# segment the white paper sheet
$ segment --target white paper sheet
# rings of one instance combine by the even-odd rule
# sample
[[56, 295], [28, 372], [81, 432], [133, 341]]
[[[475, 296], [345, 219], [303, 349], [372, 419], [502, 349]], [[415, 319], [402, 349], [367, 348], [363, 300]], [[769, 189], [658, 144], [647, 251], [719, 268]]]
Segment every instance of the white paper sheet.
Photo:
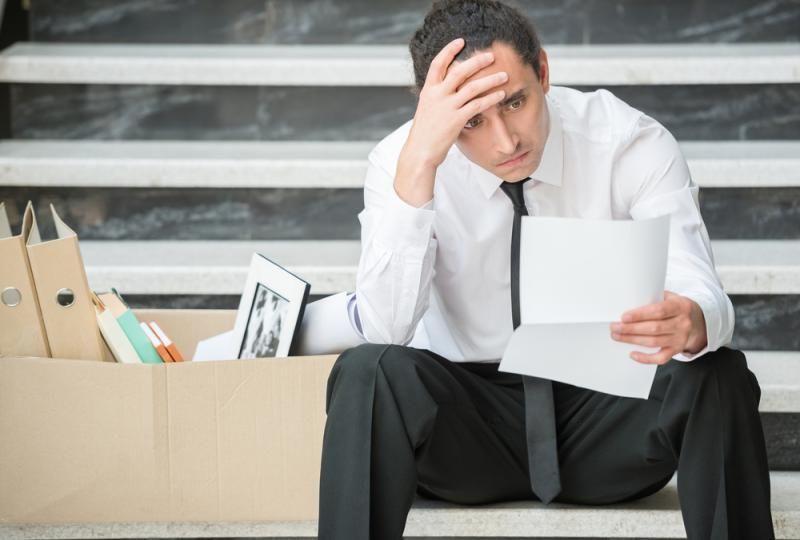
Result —
[[233, 337], [235, 332], [231, 329], [230, 331], [202, 340], [198, 343], [192, 361], [206, 361], [227, 360], [236, 359], [237, 349]]
[[620, 396], [648, 398], [657, 366], [638, 363], [629, 357], [631, 351], [654, 352], [659, 348], [645, 347], [615, 341], [611, 337], [610, 325], [630, 309], [663, 300], [669, 235], [669, 215], [645, 220], [587, 220], [571, 218], [527, 217], [522, 218], [520, 265], [520, 326], [514, 333], [504, 353], [498, 370], [546, 378]]

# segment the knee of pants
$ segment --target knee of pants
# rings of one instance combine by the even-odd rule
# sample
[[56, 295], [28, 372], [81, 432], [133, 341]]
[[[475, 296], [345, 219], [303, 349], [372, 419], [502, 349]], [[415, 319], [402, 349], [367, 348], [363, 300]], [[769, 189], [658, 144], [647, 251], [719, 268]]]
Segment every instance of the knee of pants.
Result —
[[745, 355], [740, 351], [726, 347], [722, 347], [717, 350], [709, 352], [700, 357], [688, 362], [673, 361], [672, 383], [683, 389], [690, 389], [701, 391], [713, 384], [720, 393], [728, 393], [732, 395], [739, 395], [743, 392], [754, 392], [757, 404], [760, 397], [760, 389], [756, 378], [747, 367]]
[[379, 363], [389, 361], [406, 355], [406, 347], [400, 345], [386, 344], [364, 343], [343, 351], [335, 362], [333, 366], [327, 381], [326, 410], [328, 410], [331, 398], [337, 384], [347, 379], [349, 391], [368, 391], [372, 386], [376, 371]]

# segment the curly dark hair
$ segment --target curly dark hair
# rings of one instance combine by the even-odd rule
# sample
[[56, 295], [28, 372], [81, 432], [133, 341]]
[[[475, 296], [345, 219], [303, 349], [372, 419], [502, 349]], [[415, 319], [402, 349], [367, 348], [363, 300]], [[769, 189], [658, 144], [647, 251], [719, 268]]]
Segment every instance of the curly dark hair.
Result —
[[496, 0], [436, 0], [426, 16], [422, 25], [415, 33], [410, 41], [409, 48], [413, 62], [416, 88], [417, 93], [423, 86], [431, 63], [436, 55], [450, 42], [460, 37], [465, 38], [465, 44], [455, 60], [464, 60], [476, 51], [490, 48], [492, 44], [498, 41], [505, 43], [512, 47], [524, 62], [532, 66], [537, 76], [540, 77], [539, 53], [541, 49], [541, 44], [536, 32], [529, 20], [515, 8]]

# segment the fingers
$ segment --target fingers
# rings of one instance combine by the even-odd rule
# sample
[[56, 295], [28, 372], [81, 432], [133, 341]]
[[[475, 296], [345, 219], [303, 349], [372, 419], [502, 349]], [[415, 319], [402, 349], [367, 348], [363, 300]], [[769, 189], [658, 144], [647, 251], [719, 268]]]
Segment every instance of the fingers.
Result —
[[494, 62], [494, 55], [491, 51], [484, 53], [476, 54], [465, 60], [449, 67], [444, 79], [444, 87], [447, 92], [454, 92], [470, 77]]
[[634, 361], [644, 364], [654, 364], [661, 365], [666, 363], [671, 360], [673, 356], [673, 352], [669, 349], [665, 347], [656, 352], [657, 353], [648, 354], [640, 352], [632, 352], [630, 356]]
[[622, 317], [622, 321], [627, 323], [640, 321], [664, 319], [673, 317], [678, 314], [680, 308], [679, 304], [671, 300], [664, 301], [640, 307], [625, 313]]
[[502, 101], [505, 97], [505, 91], [500, 90], [487, 95], [480, 98], [476, 98], [466, 103], [460, 110], [462, 122], [466, 122], [475, 115], [479, 114]]
[[637, 335], [665, 335], [674, 334], [679, 328], [679, 317], [660, 321], [659, 320], [634, 323], [612, 323], [610, 328], [612, 333], [626, 335], [626, 334]]
[[618, 341], [626, 343], [650, 347], [659, 347], [671, 345], [675, 341], [669, 336], [655, 336], [633, 335], [623, 335], [615, 338], [612, 333], [612, 338]]
[[463, 47], [465, 42], [463, 38], [457, 38], [446, 45], [434, 58], [429, 68], [426, 78], [426, 85], [439, 83], [444, 80], [448, 69], [456, 55]]
[[506, 72], [498, 72], [467, 83], [460, 88], [456, 94], [457, 101], [459, 107], [479, 95], [491, 89], [503, 84], [508, 80], [508, 76]]

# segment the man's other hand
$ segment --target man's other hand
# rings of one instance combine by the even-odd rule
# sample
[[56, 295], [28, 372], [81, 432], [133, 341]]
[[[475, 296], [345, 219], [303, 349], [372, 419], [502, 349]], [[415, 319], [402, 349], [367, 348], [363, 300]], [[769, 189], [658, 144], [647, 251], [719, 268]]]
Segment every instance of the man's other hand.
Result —
[[621, 322], [611, 323], [611, 337], [618, 341], [650, 347], [660, 347], [660, 351], [650, 354], [632, 352], [630, 357], [639, 362], [649, 364], [665, 364], [675, 355], [681, 353], [695, 353], [700, 351], [707, 345], [707, 334], [704, 315], [699, 305], [692, 300], [669, 291], [665, 291], [664, 300], [660, 302], [643, 306], [623, 313]]

